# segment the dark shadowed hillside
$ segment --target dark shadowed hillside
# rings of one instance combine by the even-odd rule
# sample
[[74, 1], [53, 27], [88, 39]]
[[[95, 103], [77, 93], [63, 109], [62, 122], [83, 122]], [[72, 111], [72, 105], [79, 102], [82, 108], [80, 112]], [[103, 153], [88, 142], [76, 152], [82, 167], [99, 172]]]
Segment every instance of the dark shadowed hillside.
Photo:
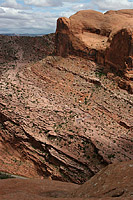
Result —
[[50, 35], [45, 35], [41, 37], [37, 37], [21, 36], [8, 36], [0, 35], [0, 63], [2, 64], [4, 63], [17, 61], [22, 62], [29, 61], [27, 62], [33, 61], [37, 61], [42, 59], [48, 55], [52, 54], [54, 50], [54, 40], [55, 34], [48, 34]]

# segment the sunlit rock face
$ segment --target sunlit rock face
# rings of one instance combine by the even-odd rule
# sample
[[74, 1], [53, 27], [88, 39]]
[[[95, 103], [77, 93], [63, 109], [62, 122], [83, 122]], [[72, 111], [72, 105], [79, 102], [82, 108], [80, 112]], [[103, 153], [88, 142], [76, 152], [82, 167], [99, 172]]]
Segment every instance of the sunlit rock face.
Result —
[[66, 56], [69, 54], [72, 54], [84, 57], [88, 59], [92, 59], [100, 64], [104, 65], [106, 70], [116, 71], [116, 72], [124, 74], [128, 80], [133, 78], [132, 70], [133, 66], [133, 10], [127, 10], [109, 11], [104, 14], [96, 11], [90, 10], [84, 10], [76, 13], [69, 18], [59, 18], [57, 22], [56, 37], [56, 51], [57, 55]]

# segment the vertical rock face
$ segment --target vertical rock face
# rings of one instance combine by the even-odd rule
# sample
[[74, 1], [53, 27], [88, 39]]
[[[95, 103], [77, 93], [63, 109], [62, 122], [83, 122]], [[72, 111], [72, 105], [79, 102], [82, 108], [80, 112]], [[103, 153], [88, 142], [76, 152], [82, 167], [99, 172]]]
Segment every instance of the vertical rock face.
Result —
[[105, 56], [105, 64], [108, 65], [108, 64], [113, 68], [118, 70], [122, 70], [123, 72], [130, 71], [132, 69], [133, 65], [132, 66], [133, 58], [133, 31], [130, 29], [123, 29], [119, 31], [115, 34], [111, 42], [110, 46], [107, 50]]
[[69, 54], [72, 54], [91, 59], [101, 64], [106, 66], [105, 68], [109, 68], [113, 71], [114, 70], [118, 72], [120, 71], [125, 74], [128, 79], [132, 79], [133, 57], [133, 10], [129, 10], [109, 11], [104, 14], [96, 11], [88, 10], [83, 10], [85, 11], [80, 11], [73, 15], [69, 18], [59, 18], [57, 22], [56, 39], [56, 51], [57, 55], [66, 56]]
[[69, 34], [70, 20], [66, 18], [59, 18], [57, 22], [57, 26], [58, 32], [56, 34], [56, 48], [58, 49], [57, 54], [60, 55], [64, 56], [68, 54], [69, 54], [69, 49], [71, 48], [71, 44], [69, 36]]

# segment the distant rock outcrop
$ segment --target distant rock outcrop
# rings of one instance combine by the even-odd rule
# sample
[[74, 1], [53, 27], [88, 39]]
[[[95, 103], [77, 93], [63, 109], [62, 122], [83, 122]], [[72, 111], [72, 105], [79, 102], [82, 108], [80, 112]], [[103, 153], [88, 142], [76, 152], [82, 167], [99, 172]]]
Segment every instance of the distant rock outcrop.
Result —
[[0, 64], [12, 62], [16, 61], [17, 62], [37, 61], [42, 59], [48, 55], [52, 54], [54, 50], [54, 42], [55, 34], [50, 34], [48, 35], [41, 36], [37, 37], [23, 36], [12, 36], [0, 35]]
[[126, 79], [129, 80], [133, 78], [133, 72], [132, 74], [133, 66], [133, 9], [129, 10], [109, 11], [104, 14], [96, 11], [90, 10], [86, 10], [80, 11], [70, 17], [69, 19], [64, 17], [58, 19], [57, 23], [56, 38], [56, 51], [57, 55], [66, 56], [69, 54], [73, 54], [94, 60], [100, 64], [104, 65], [106, 70], [114, 72], [114, 71], [120, 74], [125, 75]]

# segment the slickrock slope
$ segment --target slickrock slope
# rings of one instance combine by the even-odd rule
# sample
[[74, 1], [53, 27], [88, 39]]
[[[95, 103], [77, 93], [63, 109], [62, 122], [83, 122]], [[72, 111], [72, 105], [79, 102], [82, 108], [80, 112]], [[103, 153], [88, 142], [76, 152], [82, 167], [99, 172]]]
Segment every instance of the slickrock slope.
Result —
[[76, 192], [74, 192], [74, 196], [77, 197], [85, 197], [83, 198], [92, 197], [98, 197], [96, 198], [103, 197], [125, 197], [126, 200], [128, 196], [129, 197], [133, 197], [133, 161], [129, 162], [127, 162], [123, 163], [123, 162], [115, 164], [110, 165], [105, 168], [98, 173], [94, 176], [87, 182], [78, 188]]
[[52, 181], [47, 179], [43, 180], [35, 179], [16, 179], [0, 180], [0, 200], [30, 200], [65, 200], [63, 199], [70, 200], [110, 200], [114, 199], [121, 200], [131, 200], [133, 195], [133, 160], [128, 162], [124, 162], [110, 165], [102, 170], [84, 184], [80, 186], [75, 184], [56, 181]]
[[105, 66], [105, 71], [114, 72], [124, 76], [124, 80], [119, 81], [119, 86], [127, 90], [132, 93], [133, 91], [133, 85], [131, 81], [129, 81], [133, 79], [133, 9], [128, 10], [109, 11], [104, 14], [93, 10], [88, 10], [80, 11], [70, 17], [69, 19], [64, 17], [58, 19], [57, 23], [56, 38], [56, 51], [57, 55], [63, 56], [67, 56], [69, 54], [77, 55], [83, 57], [91, 59]]
[[48, 177], [55, 180], [70, 181], [76, 183], [83, 183], [100, 170], [110, 163], [114, 163], [120, 161], [127, 161], [132, 159], [133, 142], [132, 137], [133, 102], [132, 95], [118, 87], [117, 83], [109, 78], [112, 76], [117, 79], [114, 75], [103, 73], [103, 68], [89, 60], [78, 57], [70, 56], [65, 58], [54, 56], [55, 57], [48, 56], [48, 57], [36, 63], [29, 63], [24, 66], [17, 63], [15, 67], [7, 67], [1, 76], [0, 85], [1, 89], [0, 98], [0, 165], [0, 171], [3, 171], [19, 175], [30, 177], [40, 177], [44, 178]]

